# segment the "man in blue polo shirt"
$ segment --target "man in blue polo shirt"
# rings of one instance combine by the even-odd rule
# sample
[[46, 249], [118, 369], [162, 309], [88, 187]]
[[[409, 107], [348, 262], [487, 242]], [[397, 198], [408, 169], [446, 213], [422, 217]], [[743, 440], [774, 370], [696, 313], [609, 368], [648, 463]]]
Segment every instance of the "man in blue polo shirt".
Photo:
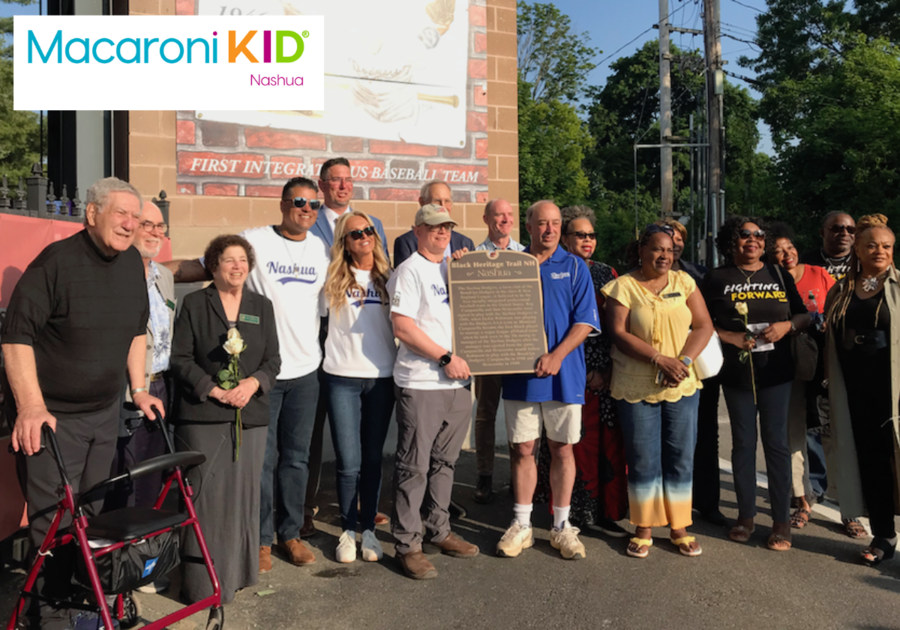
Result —
[[509, 375], [503, 378], [503, 393], [507, 431], [511, 449], [511, 465], [515, 501], [513, 522], [497, 545], [497, 554], [502, 557], [514, 557], [533, 545], [531, 521], [532, 503], [537, 481], [536, 451], [542, 425], [546, 431], [551, 457], [550, 479], [553, 501], [553, 526], [550, 537], [551, 543], [567, 559], [585, 558], [585, 548], [578, 538], [579, 530], [569, 524], [568, 518], [576, 472], [573, 447], [581, 438], [581, 412], [586, 382], [586, 371], [583, 342], [592, 333], [600, 330], [596, 300], [588, 268], [582, 260], [559, 247], [562, 220], [559, 208], [552, 201], [539, 201], [527, 209], [526, 228], [531, 237], [531, 246], [526, 250], [538, 259], [541, 273], [545, 327], [549, 352], [538, 359], [534, 374]]

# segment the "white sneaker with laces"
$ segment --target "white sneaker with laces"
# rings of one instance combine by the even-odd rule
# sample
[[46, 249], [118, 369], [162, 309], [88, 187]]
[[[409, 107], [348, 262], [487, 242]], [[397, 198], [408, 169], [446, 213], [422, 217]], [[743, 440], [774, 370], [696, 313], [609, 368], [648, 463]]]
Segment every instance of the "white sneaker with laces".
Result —
[[517, 556], [525, 549], [532, 547], [534, 543], [533, 530], [532, 526], [523, 526], [514, 519], [511, 525], [498, 542], [496, 552], [498, 556], [503, 557], [512, 558]]
[[367, 562], [376, 562], [381, 560], [383, 556], [383, 551], [380, 543], [375, 535], [374, 531], [368, 530], [364, 530], [362, 536], [362, 542], [361, 547], [362, 555], [362, 559]]
[[550, 534], [550, 541], [552, 547], [559, 550], [563, 558], [568, 559], [582, 559], [586, 558], [586, 554], [585, 547], [578, 538], [580, 530], [566, 523], [563, 529], [552, 528]]
[[340, 537], [336, 552], [336, 558], [339, 563], [351, 563], [355, 561], [357, 556], [356, 541], [356, 535], [354, 531], [349, 530], [345, 530]]

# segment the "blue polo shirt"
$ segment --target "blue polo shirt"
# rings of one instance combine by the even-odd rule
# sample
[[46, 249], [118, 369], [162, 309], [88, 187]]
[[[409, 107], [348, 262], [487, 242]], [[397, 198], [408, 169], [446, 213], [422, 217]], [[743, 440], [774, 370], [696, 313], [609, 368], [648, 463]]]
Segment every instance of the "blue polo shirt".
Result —
[[[554, 253], [540, 265], [542, 285], [544, 320], [549, 350], [556, 348], [575, 324], [585, 324], [600, 332], [600, 326], [597, 303], [589, 269], [584, 261], [558, 246]], [[503, 376], [503, 399], [533, 402], [554, 401], [569, 404], [584, 404], [584, 393], [586, 385], [586, 368], [583, 343], [563, 359], [558, 375], [539, 378], [533, 374], [518, 374]]]

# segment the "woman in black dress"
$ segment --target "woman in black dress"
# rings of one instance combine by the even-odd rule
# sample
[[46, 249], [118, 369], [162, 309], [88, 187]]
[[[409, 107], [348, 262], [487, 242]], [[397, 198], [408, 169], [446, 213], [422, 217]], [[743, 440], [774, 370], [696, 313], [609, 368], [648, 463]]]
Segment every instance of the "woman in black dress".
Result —
[[894, 234], [888, 227], [885, 215], [875, 214], [860, 218], [849, 272], [830, 292], [826, 303], [829, 394], [833, 434], [840, 462], [839, 483], [842, 515], [862, 513], [867, 508], [874, 539], [862, 552], [862, 561], [873, 566], [893, 557], [897, 540], [894, 522], [898, 484], [897, 463], [900, 459], [898, 444], [898, 399], [900, 395], [900, 359], [896, 350], [900, 341], [900, 295], [899, 276], [893, 265]]

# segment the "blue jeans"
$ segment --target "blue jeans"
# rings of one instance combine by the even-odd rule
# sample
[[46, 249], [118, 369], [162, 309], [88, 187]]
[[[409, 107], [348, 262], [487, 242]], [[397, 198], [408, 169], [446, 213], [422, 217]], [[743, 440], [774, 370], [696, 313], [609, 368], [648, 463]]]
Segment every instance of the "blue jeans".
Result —
[[[304, 508], [309, 469], [310, 443], [314, 425], [319, 388], [317, 372], [296, 379], [278, 380], [270, 392], [270, 421], [268, 428], [265, 458], [261, 478], [260, 521], [260, 546], [268, 546], [272, 544], [276, 530], [280, 542], [299, 538], [299, 532], [304, 523]], [[275, 492], [277, 467], [277, 498]]]
[[752, 390], [747, 390], [722, 386], [730, 418], [732, 433], [732, 460], [735, 487], [740, 519], [752, 519], [756, 514], [756, 485], [757, 414], [764, 453], [773, 522], [782, 524], [789, 522], [792, 478], [790, 450], [788, 436], [789, 405], [792, 385], [790, 381], [784, 384], [758, 389], [756, 405]]
[[623, 400], [617, 401], [617, 409], [623, 432], [628, 470], [628, 490], [631, 522], [639, 527], [669, 526], [673, 529], [680, 529], [691, 525], [693, 467], [693, 460], [697, 437], [697, 418], [700, 395], [698, 391], [675, 402], [650, 403], [646, 402], [630, 403]]
[[[336, 465], [337, 492], [343, 530], [356, 531], [358, 518], [364, 530], [374, 530], [382, 479], [382, 454], [394, 405], [394, 386], [392, 377], [372, 379], [349, 378], [323, 373], [323, 381], [327, 388], [328, 416], [337, 460]], [[358, 502], [361, 512], [358, 516]]]

